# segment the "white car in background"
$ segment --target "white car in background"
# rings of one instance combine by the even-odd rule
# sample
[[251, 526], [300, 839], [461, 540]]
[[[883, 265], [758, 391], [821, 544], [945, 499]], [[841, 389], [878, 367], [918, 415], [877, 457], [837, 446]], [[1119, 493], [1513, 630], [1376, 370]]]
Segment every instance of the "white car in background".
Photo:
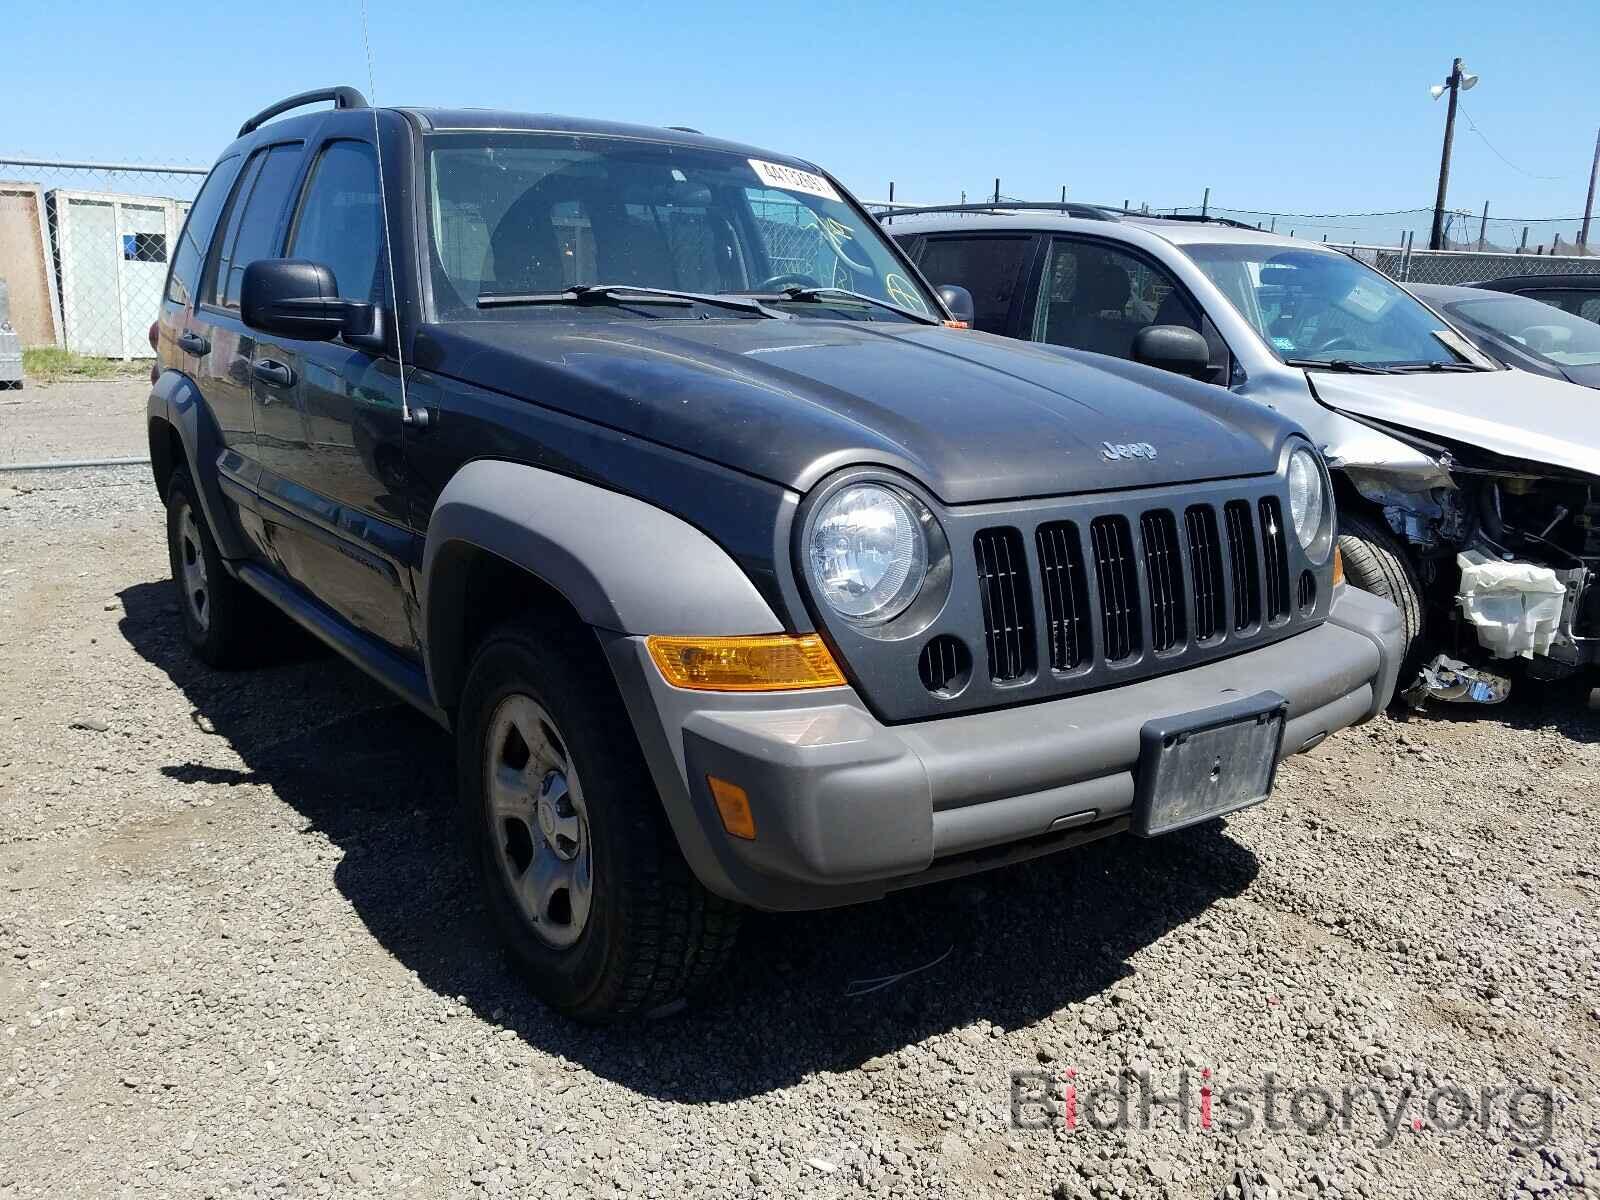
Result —
[[[1507, 369], [1389, 278], [1337, 249], [1222, 222], [1142, 217], [1085, 205], [963, 206], [895, 212], [885, 222], [929, 278], [971, 291], [976, 329], [1174, 370], [1221, 385], [1292, 416], [1312, 434], [1334, 472], [1340, 505], [1340, 546], [1351, 583], [1395, 601], [1403, 613], [1410, 647], [1406, 681], [1449, 698], [1503, 699], [1508, 686], [1499, 675], [1505, 660], [1520, 660], [1531, 678], [1564, 679], [1600, 663], [1600, 429], [1594, 392], [1568, 382]], [[1489, 665], [1481, 680], [1463, 659]]]

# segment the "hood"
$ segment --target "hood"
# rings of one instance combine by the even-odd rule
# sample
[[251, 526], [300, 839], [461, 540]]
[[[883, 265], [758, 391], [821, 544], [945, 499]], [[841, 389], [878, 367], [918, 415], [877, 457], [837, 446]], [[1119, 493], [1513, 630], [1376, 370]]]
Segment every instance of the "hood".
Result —
[[1308, 372], [1314, 394], [1328, 407], [1510, 457], [1600, 476], [1600, 400], [1590, 388], [1521, 371], [1499, 370], [1477, 373], [1450, 373], [1386, 376]]
[[[1291, 423], [1226, 391], [1130, 363], [941, 327], [823, 320], [695, 319], [552, 320], [541, 317], [524, 321], [485, 321], [426, 326], [419, 333], [413, 354], [418, 367], [567, 412], [802, 491], [832, 469], [878, 462], [908, 473], [949, 504], [1129, 488], [1272, 472]], [[1156, 455], [1107, 458], [1102, 443], [1153, 445]]]

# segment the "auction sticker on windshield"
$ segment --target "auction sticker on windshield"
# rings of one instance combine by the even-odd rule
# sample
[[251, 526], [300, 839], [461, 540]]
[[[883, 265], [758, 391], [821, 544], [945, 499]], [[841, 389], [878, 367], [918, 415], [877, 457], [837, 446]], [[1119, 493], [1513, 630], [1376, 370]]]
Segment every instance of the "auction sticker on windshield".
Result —
[[763, 184], [778, 189], [812, 195], [832, 201], [840, 201], [841, 197], [825, 177], [793, 167], [752, 158], [748, 161]]

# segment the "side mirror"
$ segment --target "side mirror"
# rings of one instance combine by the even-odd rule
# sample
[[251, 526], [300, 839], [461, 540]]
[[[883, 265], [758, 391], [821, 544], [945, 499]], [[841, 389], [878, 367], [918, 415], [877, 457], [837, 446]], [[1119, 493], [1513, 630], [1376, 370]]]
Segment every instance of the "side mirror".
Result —
[[340, 336], [359, 344], [367, 345], [379, 329], [376, 306], [367, 302], [339, 298], [335, 274], [326, 265], [297, 259], [268, 259], [252, 262], [245, 268], [241, 288], [241, 320], [250, 328], [288, 338], [321, 341]]
[[938, 295], [955, 320], [964, 322], [970, 327], [975, 327], [975, 306], [970, 292], [965, 288], [958, 285], [947, 284], [937, 287]]
[[1204, 379], [1211, 374], [1209, 346], [1203, 336], [1191, 328], [1179, 325], [1153, 325], [1140, 330], [1133, 339], [1132, 356], [1135, 361], [1197, 379]]

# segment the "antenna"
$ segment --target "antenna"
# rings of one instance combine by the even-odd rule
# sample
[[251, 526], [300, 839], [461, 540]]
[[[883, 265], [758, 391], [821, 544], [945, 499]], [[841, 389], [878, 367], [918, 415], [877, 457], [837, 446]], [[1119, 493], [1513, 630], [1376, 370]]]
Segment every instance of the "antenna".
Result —
[[427, 421], [427, 413], [425, 409], [414, 413], [409, 409], [406, 387], [405, 367], [399, 327], [398, 299], [383, 166], [383, 156], [373, 62], [368, 25], [367, 0], [361, 0], [362, 35], [368, 69], [369, 83], [368, 95], [372, 98], [372, 110], [381, 218], [392, 315], [396, 334], [395, 345], [398, 368], [400, 403], [402, 423], [424, 425]]

